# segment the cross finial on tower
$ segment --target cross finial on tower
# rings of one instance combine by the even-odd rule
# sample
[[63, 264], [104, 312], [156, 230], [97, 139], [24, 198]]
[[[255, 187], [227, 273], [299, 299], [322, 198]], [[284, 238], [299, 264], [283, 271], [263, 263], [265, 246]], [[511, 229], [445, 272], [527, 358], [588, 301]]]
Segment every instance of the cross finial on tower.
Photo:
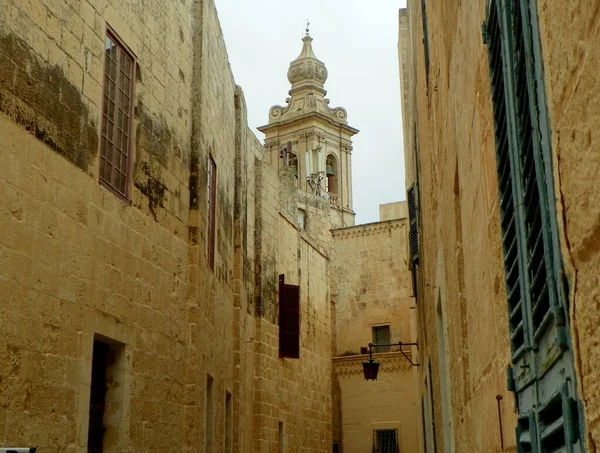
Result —
[[309, 35], [309, 29], [310, 23], [308, 19], [307, 18], [306, 34], [307, 35]]

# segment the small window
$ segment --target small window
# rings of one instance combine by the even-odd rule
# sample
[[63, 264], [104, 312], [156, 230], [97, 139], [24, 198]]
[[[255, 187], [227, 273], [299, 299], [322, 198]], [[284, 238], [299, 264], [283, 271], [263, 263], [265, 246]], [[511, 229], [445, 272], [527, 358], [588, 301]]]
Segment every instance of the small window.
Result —
[[398, 438], [397, 430], [374, 430], [373, 435], [373, 453], [399, 453]]
[[340, 453], [340, 444], [338, 443], [333, 443], [332, 453]]
[[[372, 331], [373, 344], [380, 344], [384, 345], [390, 343], [390, 325], [385, 325], [381, 326], [373, 326]], [[390, 350], [390, 346], [374, 346], [374, 352], [378, 353], [389, 352]]]
[[283, 273], [279, 278], [279, 358], [299, 358], [300, 346], [300, 295], [299, 286], [285, 284]]
[[211, 270], [214, 270], [215, 252], [215, 233], [216, 201], [216, 188], [217, 168], [212, 156], [209, 155], [208, 164], [208, 179], [207, 177], [208, 185], [207, 189], [208, 197], [207, 196], [208, 203], [208, 219], [207, 252], [208, 264]]
[[128, 190], [131, 161], [131, 132], [133, 105], [133, 96], [135, 61], [133, 56], [119, 40], [109, 31], [105, 39], [103, 106], [101, 124], [99, 180], [106, 186], [124, 198], [129, 196]]
[[278, 444], [279, 448], [278, 449], [279, 453], [285, 453], [285, 433], [284, 424], [283, 422], [279, 422], [278, 427]]
[[304, 230], [306, 226], [306, 211], [302, 209], [298, 209], [298, 225], [300, 229]]
[[225, 405], [225, 453], [232, 453], [232, 395], [230, 392], [226, 392]]
[[213, 443], [214, 421], [214, 412], [213, 397], [214, 381], [213, 376], [207, 375], [206, 397], [205, 418], [205, 442], [204, 449], [205, 453], [213, 453]]

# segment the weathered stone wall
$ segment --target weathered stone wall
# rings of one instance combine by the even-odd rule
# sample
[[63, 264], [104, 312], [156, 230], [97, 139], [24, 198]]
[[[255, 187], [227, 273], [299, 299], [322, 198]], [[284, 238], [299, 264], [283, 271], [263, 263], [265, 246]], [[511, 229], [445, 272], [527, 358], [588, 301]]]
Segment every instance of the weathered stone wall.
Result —
[[546, 89], [551, 126], [555, 189], [559, 226], [562, 230], [562, 251], [570, 288], [572, 338], [577, 350], [577, 367], [581, 397], [584, 404], [589, 440], [590, 452], [600, 445], [600, 382], [598, 375], [600, 352], [598, 347], [600, 315], [598, 276], [600, 265], [600, 211], [598, 207], [600, 163], [599, 148], [600, 97], [597, 70], [600, 64], [600, 51], [598, 45], [600, 22], [600, 5], [593, 1], [577, 1], [562, 9], [548, 1], [540, 1], [538, 6], [540, 30], [546, 77]]
[[[118, 346], [117, 369], [111, 395], [110, 422], [105, 441], [106, 451], [203, 450], [207, 441], [206, 422], [207, 377], [213, 377], [212, 452], [225, 452], [225, 394], [231, 393], [233, 406], [232, 451], [252, 453], [271, 451], [278, 442], [278, 422], [284, 422], [286, 449], [300, 452], [329, 451], [331, 442], [331, 317], [329, 303], [329, 228], [323, 200], [299, 198], [274, 168], [262, 162], [264, 150], [247, 125], [243, 92], [234, 83], [213, 2], [120, 2], [116, 1], [20, 2], [9, 0], [0, 6], [0, 191], [0, 325], [4, 334], [0, 342], [0, 444], [36, 446], [42, 451], [86, 451], [93, 338], [101, 338]], [[131, 204], [123, 201], [98, 183], [98, 147], [106, 22], [137, 56]], [[300, 360], [278, 359], [276, 283], [279, 272], [302, 287], [302, 351]], [[209, 152], [217, 166], [216, 240], [214, 272], [207, 264], [207, 168]], [[297, 224], [297, 206], [305, 208], [310, 220], [304, 231]]]
[[337, 355], [351, 352], [357, 354], [372, 341], [371, 326], [390, 323], [391, 340], [397, 342], [402, 341], [409, 342], [410, 332], [410, 307], [415, 303], [411, 297], [410, 275], [406, 267], [406, 230], [407, 226], [406, 219], [398, 219], [333, 230], [335, 242], [335, 255], [333, 265], [332, 284], [333, 292], [332, 296], [336, 309], [336, 331]]
[[[323, 242], [300, 229], [297, 220], [297, 206], [304, 206], [309, 217], [326, 216], [328, 207], [325, 200], [315, 197], [296, 196], [295, 185], [288, 175], [279, 176], [277, 168], [268, 163], [259, 162], [256, 167], [260, 177], [256, 197], [260, 199], [261, 227], [255, 231], [260, 235], [256, 239], [257, 260], [262, 264], [258, 274], [256, 308], [261, 317], [257, 321], [254, 349], [257, 364], [255, 378], [255, 425], [253, 452], [268, 452], [277, 450], [279, 422], [283, 422], [286, 448], [300, 452], [325, 452], [331, 450], [331, 319], [329, 301], [329, 251], [331, 240]], [[300, 285], [301, 305], [300, 359], [278, 359], [277, 290], [278, 274], [285, 274], [286, 283]]]
[[[440, 333], [447, 343], [448, 379], [451, 433], [455, 451], [500, 451], [500, 430], [504, 436], [505, 451], [515, 450], [513, 395], [506, 391], [505, 369], [510, 363], [506, 301], [499, 220], [497, 177], [495, 167], [494, 135], [487, 50], [481, 39], [481, 24], [486, 18], [486, 2], [445, 1], [441, 3], [427, 2], [427, 16], [430, 63], [428, 86], [425, 67], [421, 1], [409, 0], [408, 5], [408, 28], [404, 37], [407, 50], [401, 60], [404, 100], [405, 151], [407, 158], [407, 187], [419, 178], [421, 212], [419, 286], [420, 353], [422, 362], [431, 360], [433, 383], [433, 403], [438, 451], [444, 446], [440, 384], [440, 363], [437, 307], [442, 306], [447, 331]], [[575, 2], [566, 6], [541, 0], [537, 6], [551, 127], [555, 193], [563, 256], [569, 281], [571, 335], [576, 353], [575, 367], [580, 377], [578, 385], [586, 419], [588, 448], [593, 452], [600, 439], [598, 409], [600, 387], [597, 383], [597, 329], [598, 319], [596, 277], [600, 260], [597, 247], [598, 213], [594, 203], [600, 162], [595, 151], [597, 144], [598, 101], [596, 69], [599, 62], [597, 44], [599, 18], [597, 2]], [[501, 396], [502, 426], [497, 415], [497, 395]]]
[[[413, 451], [417, 448], [418, 396], [413, 380], [412, 368], [396, 347], [391, 347], [391, 352], [374, 355], [374, 359], [381, 363], [378, 381], [364, 381], [361, 362], [368, 360], [368, 355], [361, 355], [361, 349], [373, 342], [372, 326], [390, 325], [390, 342], [413, 342], [411, 323], [414, 301], [411, 297], [411, 281], [407, 266], [407, 221], [404, 216], [397, 219], [333, 230], [334, 244], [334, 256], [332, 268], [332, 301], [335, 307], [335, 346], [333, 363], [334, 369], [334, 439], [342, 444], [343, 451], [347, 453], [367, 451], [372, 447], [374, 430], [398, 429], [400, 451]], [[404, 203], [400, 203], [393, 209], [382, 209], [384, 215], [402, 211]], [[404, 347], [408, 354], [412, 354], [411, 347]]]
[[[188, 289], [187, 242], [189, 141], [189, 104], [191, 80], [180, 78], [180, 72], [191, 74], [191, 25], [185, 4], [147, 4], [142, 15], [139, 3], [107, 2], [15, 2], [8, 0], [0, 8], [0, 111], [0, 153], [2, 159], [0, 215], [1, 245], [0, 281], [2, 286], [0, 361], [4, 370], [1, 378], [0, 435], [3, 444], [39, 446], [41, 451], [82, 450], [87, 442], [92, 347], [95, 336], [122, 344], [118, 367], [124, 370], [124, 379], [112, 382], [117, 396], [111, 404], [105, 443], [107, 450], [146, 450], [182, 447], [186, 327], [184, 303]], [[138, 57], [135, 121], [135, 165], [131, 207], [98, 184], [98, 134], [102, 96], [104, 38], [107, 21]]]
[[334, 374], [340, 387], [341, 401], [340, 407], [343, 451], [347, 453], [359, 453], [372, 450], [374, 430], [397, 430], [399, 451], [417, 452], [419, 439], [417, 433], [418, 415], [417, 396], [414, 385], [412, 368], [406, 358], [396, 353], [381, 353], [373, 357], [380, 364], [379, 375], [376, 381], [364, 381], [362, 362], [369, 360], [367, 355], [337, 357], [333, 359]]

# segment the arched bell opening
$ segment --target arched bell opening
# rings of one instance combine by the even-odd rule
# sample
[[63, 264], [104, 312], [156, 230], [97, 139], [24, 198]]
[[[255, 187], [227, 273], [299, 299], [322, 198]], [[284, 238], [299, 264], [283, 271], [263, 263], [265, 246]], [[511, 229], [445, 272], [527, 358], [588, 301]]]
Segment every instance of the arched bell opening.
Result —
[[326, 159], [326, 191], [330, 194], [338, 195], [338, 166], [336, 157], [332, 154], [329, 154]]
[[292, 173], [297, 180], [298, 177], [298, 159], [296, 154], [294, 153], [290, 153], [289, 156], [288, 165], [290, 168]]

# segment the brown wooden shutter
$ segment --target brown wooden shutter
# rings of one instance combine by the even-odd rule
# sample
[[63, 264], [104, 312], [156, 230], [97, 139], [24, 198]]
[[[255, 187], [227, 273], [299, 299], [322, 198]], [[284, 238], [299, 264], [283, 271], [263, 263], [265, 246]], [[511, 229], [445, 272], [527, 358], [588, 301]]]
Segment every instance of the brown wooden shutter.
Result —
[[299, 358], [300, 348], [300, 291], [299, 286], [285, 284], [284, 279], [284, 275], [279, 275], [279, 358]]

